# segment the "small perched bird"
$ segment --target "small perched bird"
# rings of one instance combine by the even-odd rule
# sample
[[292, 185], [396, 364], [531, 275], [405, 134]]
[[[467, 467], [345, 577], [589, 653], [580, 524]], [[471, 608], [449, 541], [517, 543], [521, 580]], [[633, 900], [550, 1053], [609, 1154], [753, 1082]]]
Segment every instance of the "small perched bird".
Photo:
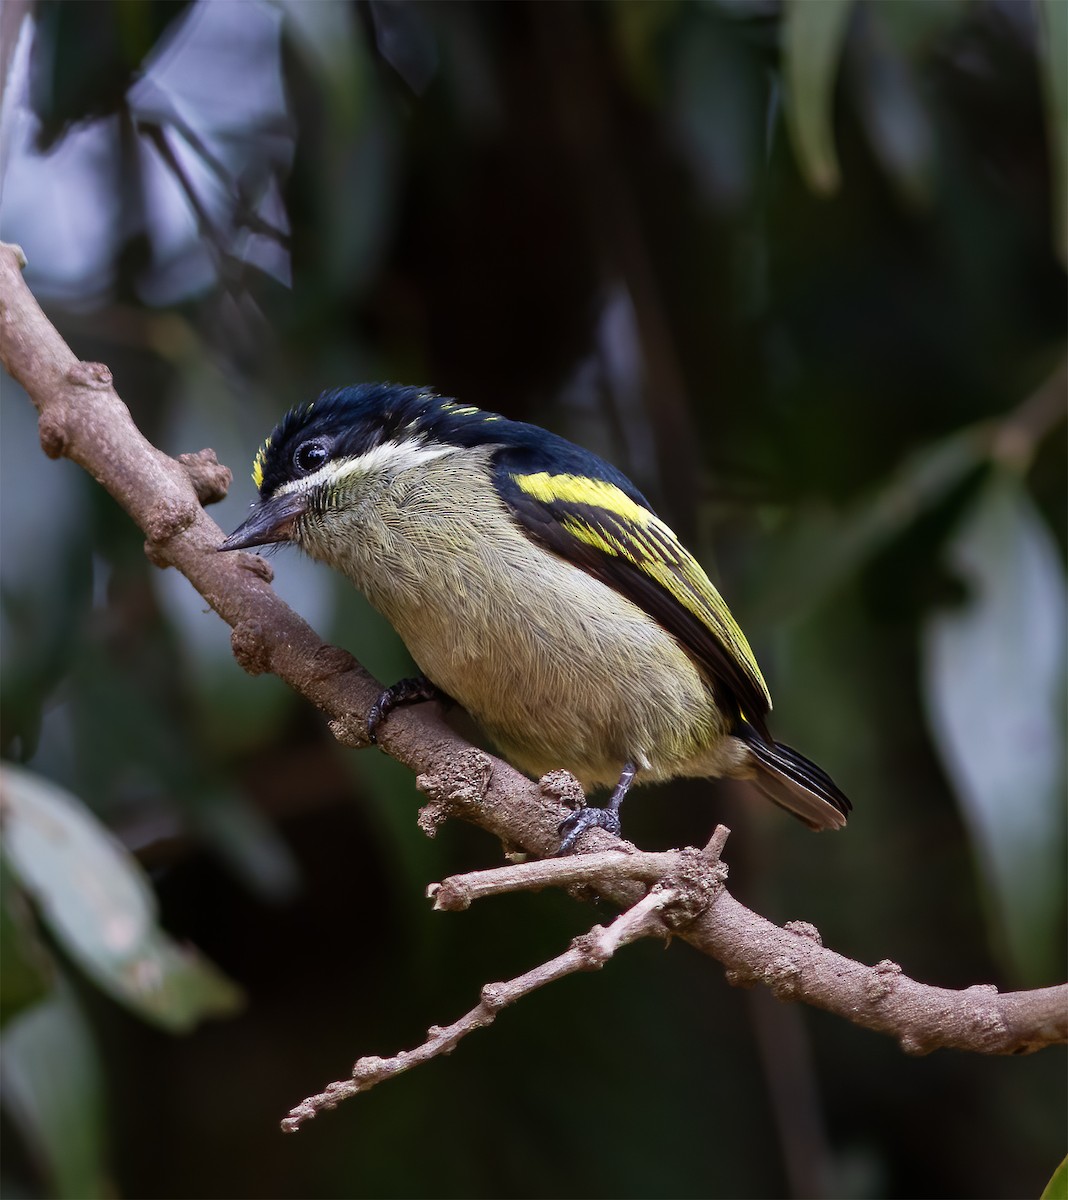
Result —
[[619, 806], [632, 783], [683, 776], [745, 779], [815, 830], [843, 827], [852, 804], [822, 770], [769, 734], [770, 695], [747, 640], [705, 572], [631, 482], [605, 460], [543, 429], [464, 405], [422, 388], [364, 383], [328, 392], [285, 415], [256, 455], [252, 476], [261, 497], [251, 516], [219, 546], [224, 551], [287, 541], [346, 575], [398, 631], [423, 675], [385, 691], [367, 719], [370, 738], [394, 706], [444, 694], [464, 707], [515, 765], [536, 776], [565, 767], [587, 788], [615, 786], [605, 807], [580, 807], [560, 826], [563, 853], [592, 825], [619, 833]]

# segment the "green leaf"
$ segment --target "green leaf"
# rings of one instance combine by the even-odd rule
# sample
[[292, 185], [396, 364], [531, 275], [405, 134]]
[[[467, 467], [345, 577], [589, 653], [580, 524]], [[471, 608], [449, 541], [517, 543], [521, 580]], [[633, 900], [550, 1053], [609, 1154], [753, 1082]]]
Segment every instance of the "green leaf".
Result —
[[839, 187], [840, 176], [833, 131], [833, 106], [835, 82], [853, 0], [788, 0], [784, 18], [783, 70], [785, 90], [784, 103], [786, 120], [793, 147], [804, 177], [813, 190], [828, 195]]
[[171, 1032], [186, 1032], [204, 1018], [232, 1014], [241, 1004], [240, 990], [192, 948], [179, 946], [159, 928], [154, 895], [138, 865], [73, 795], [31, 772], [5, 764], [0, 783], [4, 814], [4, 850], [14, 872], [35, 902], [44, 921], [67, 952], [104, 991], [148, 1021]]
[[1054, 970], [1061, 897], [1064, 765], [1062, 731], [1068, 599], [1063, 568], [1054, 540], [1028, 496], [1018, 475], [1005, 472], [995, 475], [980, 494], [949, 548], [949, 562], [968, 587], [969, 600], [957, 609], [939, 611], [927, 620], [923, 638], [924, 696], [936, 743], [956, 792], [977, 853], [1002, 948], [1019, 977], [1042, 980]]
[[221, 857], [250, 891], [265, 902], [282, 903], [295, 895], [300, 883], [300, 868], [286, 842], [259, 809], [234, 792], [206, 784], [196, 795], [186, 797], [190, 821], [197, 834]]
[[1055, 244], [1062, 263], [1068, 266], [1068, 4], [1063, 0], [1041, 0], [1038, 7], [1040, 34], [1040, 65], [1045, 106], [1047, 131], [1053, 174], [1053, 212]]
[[664, 73], [661, 50], [665, 32], [678, 20], [683, 9], [678, 0], [660, 0], [656, 3], [635, 3], [631, 0], [614, 0], [610, 7], [612, 35], [624, 70], [632, 86], [646, 101], [655, 102], [662, 94]]
[[69, 986], [59, 986], [48, 1000], [24, 1011], [6, 1027], [1, 1041], [0, 1076], [6, 1109], [42, 1170], [48, 1175], [54, 1196], [76, 1200], [92, 1200], [117, 1194], [106, 1172], [104, 1141], [104, 1093], [101, 1066], [92, 1034]]
[[1041, 1195], [1040, 1200], [1068, 1200], [1068, 1157], [1066, 1157], [1054, 1173]]
[[842, 513], [824, 508], [804, 511], [778, 535], [769, 539], [763, 555], [763, 568], [751, 590], [754, 599], [745, 607], [755, 625], [773, 624], [789, 616], [793, 619], [824, 602], [924, 514], [937, 505], [984, 461], [989, 449], [983, 428], [972, 426], [924, 447], [905, 459], [889, 478]]
[[[716, 22], [699, 22], [686, 36], [675, 39], [669, 77], [668, 100], [679, 143], [707, 200], [720, 208], [740, 210], [751, 198], [759, 175], [764, 148], [765, 97], [763, 80], [753, 66], [752, 58], [739, 39]], [[631, 3], [624, 5], [629, 11], [647, 6]]]
[[0, 853], [0, 944], [3, 954], [3, 969], [0, 975], [0, 1028], [19, 1012], [42, 999], [51, 988], [53, 976], [52, 965], [47, 951], [38, 934], [32, 913], [14, 878], [9, 866]]
[[872, 13], [900, 51], [913, 61], [927, 53], [947, 34], [951, 27], [967, 17], [970, 0], [926, 0], [922, 3], [902, 3], [898, 0], [868, 0], [866, 10]]
[[934, 137], [921, 100], [919, 87], [906, 56], [899, 51], [883, 25], [884, 6], [869, 6], [862, 27], [859, 50], [862, 59], [851, 73], [851, 91], [874, 153], [906, 202], [919, 207], [930, 201], [934, 150]]

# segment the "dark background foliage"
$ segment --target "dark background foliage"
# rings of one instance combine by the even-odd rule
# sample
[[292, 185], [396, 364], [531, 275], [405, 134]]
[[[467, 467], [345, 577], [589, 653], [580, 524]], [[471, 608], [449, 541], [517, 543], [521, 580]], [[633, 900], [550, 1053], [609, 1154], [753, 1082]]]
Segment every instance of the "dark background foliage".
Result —
[[[555, 429], [606, 455], [630, 473], [713, 573], [752, 639], [776, 699], [775, 731], [829, 769], [857, 804], [847, 832], [817, 838], [737, 789], [691, 782], [639, 791], [628, 804], [626, 834], [648, 848], [701, 841], [724, 819], [735, 894], [774, 920], [810, 919], [837, 950], [944, 986], [1049, 984], [1063, 978], [1064, 349], [1065, 7], [1058, 2], [697, 3], [93, 2], [12, 3], [3, 8], [3, 235], [26, 248], [29, 281], [79, 356], [108, 363], [142, 430], [171, 454], [213, 445], [238, 476], [216, 518], [232, 529], [253, 496], [244, 468], [281, 411], [329, 386], [377, 377], [412, 382]], [[246, 678], [230, 657], [227, 631], [183, 581], [148, 566], [137, 529], [87, 477], [38, 453], [30, 404], [3, 380], [3, 747], [31, 799], [43, 778], [60, 783], [148, 870], [165, 930], [215, 963], [245, 997], [198, 959], [186, 980], [164, 972], [158, 1011], [144, 1013], [84, 930], [61, 928], [47, 897], [68, 895], [69, 877], [11, 837], [4, 880], [4, 1189], [13, 1196], [1037, 1196], [1064, 1151], [1063, 1053], [991, 1061], [946, 1053], [913, 1060], [889, 1040], [727, 985], [719, 968], [682, 947], [635, 946], [599, 974], [574, 978], [529, 999], [459, 1051], [283, 1138], [277, 1119], [362, 1053], [391, 1053], [473, 1005], [481, 983], [523, 971], [608, 914], [550, 894], [496, 900], [457, 917], [429, 913], [425, 883], [499, 858], [489, 838], [459, 826], [428, 842], [416, 831], [414, 780], [379, 754], [340, 751], [317, 716], [271, 678]], [[387, 682], [409, 667], [393, 634], [342, 581], [285, 553], [274, 561], [280, 593]]]

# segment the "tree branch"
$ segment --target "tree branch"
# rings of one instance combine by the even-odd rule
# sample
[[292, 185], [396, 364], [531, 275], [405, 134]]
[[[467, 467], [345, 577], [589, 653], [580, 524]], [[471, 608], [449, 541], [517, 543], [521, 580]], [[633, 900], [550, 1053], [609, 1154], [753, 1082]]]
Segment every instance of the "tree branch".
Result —
[[465, 1036], [494, 1022], [499, 1011], [545, 985], [580, 971], [598, 970], [623, 946], [644, 937], [668, 935], [660, 915], [679, 899], [675, 889], [658, 885], [608, 926], [594, 925], [589, 932], [574, 939], [564, 953], [509, 981], [487, 984], [482, 988], [479, 1004], [448, 1027], [432, 1026], [424, 1043], [412, 1051], [402, 1051], [389, 1058], [366, 1056], [356, 1061], [350, 1079], [330, 1084], [323, 1092], [307, 1098], [281, 1122], [283, 1132], [296, 1132], [304, 1122], [321, 1111], [334, 1108], [344, 1099], [369, 1090], [377, 1084], [433, 1058], [451, 1053]]
[[729, 982], [742, 987], [763, 983], [781, 1000], [803, 1000], [866, 1027], [893, 1035], [907, 1053], [922, 1054], [945, 1047], [999, 1054], [1020, 1054], [1068, 1040], [1068, 985], [1004, 994], [984, 983], [958, 992], [919, 983], [904, 975], [899, 965], [886, 959], [869, 968], [824, 948], [818, 929], [804, 921], [792, 921], [780, 928], [744, 907], [722, 887], [727, 868], [718, 859], [729, 831], [719, 825], [706, 848], [647, 853], [629, 849], [514, 865], [453, 877], [427, 888], [436, 909], [461, 910], [478, 898], [521, 890], [535, 890], [549, 886], [573, 887], [579, 881], [610, 897], [635, 884], [654, 880], [675, 890], [674, 912], [661, 918], [665, 926], [727, 966]]
[[[103, 485], [146, 534], [146, 553], [158, 567], [176, 567], [232, 628], [232, 647], [239, 664], [250, 673], [274, 672], [327, 715], [333, 735], [350, 747], [367, 745], [363, 718], [382, 688], [346, 651], [326, 644], [272, 592], [270, 565], [252, 554], [217, 555], [222, 533], [200, 505], [224, 493], [229, 474], [208, 450], [176, 462], [155, 448], [141, 435], [114, 389], [108, 368], [79, 361], [44, 315], [21, 278], [22, 254], [16, 247], [0, 246], [0, 361], [28, 393], [39, 412], [39, 433], [46, 455], [75, 460]], [[823, 948], [817, 930], [800, 922], [781, 928], [750, 911], [719, 888], [710, 902], [675, 920], [678, 935], [725, 966], [732, 984], [765, 984], [781, 999], [802, 1000], [867, 1028], [892, 1035], [911, 1054], [949, 1047], [993, 1054], [1023, 1053], [1068, 1040], [1068, 985], [1002, 995], [990, 984], [954, 991], [918, 984], [887, 959], [870, 968]], [[575, 784], [557, 771], [536, 785], [503, 762], [467, 745], [426, 706], [395, 712], [378, 736], [382, 749], [417, 773], [417, 786], [430, 798], [418, 821], [430, 836], [446, 817], [459, 816], [498, 837], [506, 847], [544, 858], [556, 848], [556, 827], [567, 811], [558, 798]], [[583, 844], [600, 851], [613, 850], [612, 864], [628, 859], [631, 870], [608, 864], [602, 855], [508, 869], [527, 886], [588, 884], [623, 909], [633, 909], [646, 895], [649, 881], [694, 871], [696, 850], [675, 852], [675, 857], [619, 853], [625, 843], [594, 829]], [[502, 890], [497, 884], [446, 881], [436, 896], [455, 888]]]

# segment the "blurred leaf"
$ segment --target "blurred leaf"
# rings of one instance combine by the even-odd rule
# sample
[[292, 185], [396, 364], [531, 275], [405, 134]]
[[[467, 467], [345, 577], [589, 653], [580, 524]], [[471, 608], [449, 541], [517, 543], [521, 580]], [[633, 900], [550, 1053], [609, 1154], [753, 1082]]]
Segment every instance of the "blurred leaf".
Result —
[[422, 95], [437, 73], [439, 56], [435, 36], [422, 10], [410, 0], [368, 0], [368, 8], [378, 51], [416, 95]]
[[104, 1145], [104, 1103], [102, 1070], [92, 1034], [69, 986], [60, 986], [49, 999], [20, 1014], [5, 1030], [0, 1043], [3, 1052], [0, 1073], [5, 1107], [50, 1181], [54, 1196], [74, 1200], [115, 1196], [115, 1188], [108, 1178]]
[[357, 128], [365, 81], [365, 50], [355, 11], [351, 6], [340, 4], [309, 4], [301, 0], [275, 0], [275, 5], [284, 14], [286, 37], [297, 53], [306, 59], [308, 68], [325, 94], [330, 118], [348, 122], [348, 128]]
[[929, 200], [934, 142], [930, 124], [921, 102], [919, 90], [908, 61], [896, 48], [882, 23], [882, 8], [866, 6], [863, 11], [865, 19], [859, 23], [862, 34], [861, 53], [851, 74], [858, 109], [874, 153], [905, 200], [920, 206]]
[[788, 614], [796, 616], [824, 601], [930, 508], [938, 503], [984, 461], [988, 446], [983, 426], [974, 426], [926, 446], [907, 458], [886, 482], [842, 514], [829, 509], [812, 510], [794, 520], [764, 556], [764, 567], [754, 592], [756, 597], [748, 608], [755, 624], [770, 624]]
[[1061, 896], [1064, 764], [1062, 737], [1067, 605], [1064, 571], [1054, 541], [1016, 474], [1005, 472], [994, 476], [979, 496], [949, 549], [950, 563], [970, 588], [970, 599], [959, 608], [931, 615], [923, 632], [923, 669], [926, 704], [937, 747], [954, 786], [983, 871], [1001, 942], [1018, 975], [1037, 981], [1053, 969]]
[[1047, 135], [1052, 163], [1054, 239], [1062, 263], [1068, 266], [1068, 5], [1062, 0], [1042, 0], [1039, 5], [1040, 59], [1046, 114]]
[[876, 14], [880, 26], [886, 30], [896, 47], [911, 60], [924, 52], [967, 12], [970, 0], [926, 0], [922, 3], [902, 3], [898, 0], [868, 0], [865, 9]]
[[694, 175], [708, 199], [718, 207], [728, 210], [740, 210], [751, 198], [764, 151], [765, 88], [761, 69], [752, 55], [743, 50], [737, 37], [720, 23], [706, 21], [685, 29], [677, 41], [670, 73], [670, 95], [679, 138]]
[[827, 194], [837, 190], [840, 178], [834, 139], [833, 120], [834, 87], [853, 0], [789, 0], [784, 13], [783, 73], [785, 88], [784, 107], [792, 144], [805, 179], [815, 191]]
[[20, 1011], [45, 997], [52, 984], [52, 970], [48, 953], [39, 937], [30, 911], [2, 854], [0, 854], [0, 945], [3, 949], [3, 970], [0, 974], [0, 1028]]
[[85, 628], [93, 584], [92, 544], [90, 511], [94, 485], [72, 462], [56, 463], [47, 487], [40, 487], [40, 456], [33, 450], [37, 440], [37, 413], [16, 383], [4, 379], [3, 436], [0, 440], [0, 471], [5, 487], [5, 502], [0, 508], [0, 643], [4, 647], [0, 681], [0, 742], [4, 755], [24, 761], [33, 756], [47, 699], [67, 672]]
[[664, 34], [678, 19], [680, 7], [678, 0], [660, 0], [656, 3], [636, 3], [632, 0], [614, 0], [611, 6], [612, 32], [623, 68], [636, 91], [650, 103], [656, 102], [663, 91], [663, 70], [660, 60], [660, 50]]
[[195, 830], [226, 862], [246, 886], [262, 900], [278, 903], [293, 898], [300, 881], [299, 866], [288, 845], [261, 811], [234, 792], [221, 790], [206, 784], [205, 789], [185, 798]]
[[[368, 286], [383, 262], [395, 217], [396, 192], [399, 185], [395, 115], [376, 87], [374, 63], [359, 22], [353, 19], [350, 7], [339, 4], [308, 4], [299, 0], [277, 0], [286, 18], [286, 31], [303, 65], [322, 94], [315, 113], [323, 128], [304, 150], [315, 163], [313, 174], [333, 180], [329, 187], [314, 189], [316, 243], [323, 253], [317, 263], [324, 276], [319, 285], [324, 296], [332, 292], [349, 296]], [[355, 190], [361, 202], [354, 206], [348, 200]], [[336, 369], [326, 365], [324, 378]]]
[[141, 0], [137, 4], [113, 0], [88, 5], [74, 0], [54, 0], [37, 8], [38, 28], [31, 59], [31, 100], [41, 124], [37, 140], [41, 149], [49, 149], [73, 123], [110, 114], [120, 106], [145, 57], [153, 50], [172, 24], [185, 13], [190, 0]]
[[1068, 1200], [1068, 1157], [1066, 1157], [1054, 1173], [1041, 1195], [1040, 1200]]
[[207, 1017], [231, 1014], [242, 1004], [239, 989], [192, 949], [179, 946], [158, 927], [155, 899], [139, 867], [73, 796], [40, 776], [6, 765], [0, 778], [4, 811], [4, 845], [10, 865], [39, 908], [42, 918], [72, 957], [105, 992], [150, 1022], [171, 1032], [185, 1032]]

